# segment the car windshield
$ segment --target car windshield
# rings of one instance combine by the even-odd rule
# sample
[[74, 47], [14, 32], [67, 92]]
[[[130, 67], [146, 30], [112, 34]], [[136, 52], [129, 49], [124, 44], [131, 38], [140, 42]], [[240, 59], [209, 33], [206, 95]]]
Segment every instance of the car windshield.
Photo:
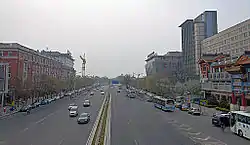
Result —
[[77, 107], [73, 107], [69, 110], [72, 111], [77, 111], [79, 109]]
[[88, 117], [88, 113], [84, 113], [79, 116], [84, 118], [87, 117]]

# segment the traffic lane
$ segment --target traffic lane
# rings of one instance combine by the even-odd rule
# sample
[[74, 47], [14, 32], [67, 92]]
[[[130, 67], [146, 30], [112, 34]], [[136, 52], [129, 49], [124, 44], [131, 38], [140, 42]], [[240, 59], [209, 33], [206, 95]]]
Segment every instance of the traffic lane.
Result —
[[8, 136], [12, 136], [15, 133], [19, 131], [38, 119], [44, 117], [50, 113], [53, 112], [59, 108], [60, 108], [60, 106], [68, 104], [69, 102], [68, 98], [64, 98], [62, 99], [47, 105], [41, 106], [38, 108], [31, 110], [31, 114], [27, 115], [25, 112], [21, 112], [13, 116], [6, 118], [0, 120], [0, 139], [4, 139], [8, 137]]
[[163, 116], [158, 113], [159, 111], [152, 106], [152, 104], [147, 102], [136, 99], [131, 99], [125, 96], [126, 93], [122, 92], [116, 95], [116, 90], [111, 93], [112, 97], [111, 118], [111, 145], [150, 145], [155, 144], [159, 145], [174, 144], [179, 144], [192, 145], [195, 143], [187, 137], [181, 134], [172, 126], [166, 122]]
[[81, 97], [76, 102], [79, 108], [79, 115], [83, 112], [90, 112], [91, 116], [91, 121], [87, 124], [83, 124], [81, 125], [77, 124], [77, 117], [73, 118], [70, 118], [67, 109], [68, 105], [61, 106], [60, 110], [57, 110], [38, 120], [31, 125], [23, 129], [18, 135], [14, 137], [15, 140], [8, 141], [8, 145], [25, 145], [29, 144], [36, 145], [42, 145], [46, 144], [51, 145], [59, 144], [64, 145], [68, 145], [75, 144], [73, 145], [81, 144], [85, 144], [89, 135], [98, 112], [101, 105], [102, 99], [104, 97], [98, 94], [94, 95], [95, 96], [88, 97], [91, 102], [91, 107], [83, 107], [82, 102], [87, 98]]
[[177, 123], [186, 125], [190, 126], [191, 130], [190, 131], [198, 133], [202, 133], [203, 135], [204, 136], [212, 138], [217, 141], [229, 145], [234, 145], [238, 144], [242, 145], [246, 145], [250, 143], [249, 140], [245, 139], [233, 134], [234, 133], [230, 132], [229, 128], [226, 129], [224, 133], [221, 129], [222, 128], [216, 127], [214, 127], [211, 123], [211, 116], [195, 116], [191, 115], [186, 112], [183, 112], [179, 110], [173, 113], [163, 114], [161, 115], [165, 116], [166, 121], [167, 120], [171, 119], [177, 122]]

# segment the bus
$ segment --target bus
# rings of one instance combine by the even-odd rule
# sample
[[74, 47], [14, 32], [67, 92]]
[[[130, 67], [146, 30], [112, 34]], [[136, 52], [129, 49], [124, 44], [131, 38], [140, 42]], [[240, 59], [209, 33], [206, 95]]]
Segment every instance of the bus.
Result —
[[230, 114], [230, 129], [233, 133], [237, 134], [242, 137], [244, 137], [250, 139], [250, 112], [242, 111], [231, 111]]
[[169, 111], [173, 112], [175, 109], [175, 103], [174, 99], [163, 98], [160, 96], [154, 96], [153, 99], [154, 105], [155, 107], [165, 111]]

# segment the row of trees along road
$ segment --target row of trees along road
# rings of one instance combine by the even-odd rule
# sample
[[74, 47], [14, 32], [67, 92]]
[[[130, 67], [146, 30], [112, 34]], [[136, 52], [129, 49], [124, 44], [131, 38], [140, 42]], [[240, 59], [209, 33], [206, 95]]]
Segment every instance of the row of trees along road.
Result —
[[15, 100], [20, 100], [24, 101], [29, 99], [35, 100], [40, 97], [47, 98], [53, 94], [81, 88], [87, 86], [91, 85], [95, 82], [95, 78], [93, 77], [89, 77], [73, 76], [66, 80], [59, 79], [55, 77], [52, 77], [47, 75], [43, 75], [39, 77], [35, 76], [32, 81], [30, 80], [24, 80], [23, 78], [19, 77], [11, 78], [14, 80], [12, 80], [15, 84], [14, 86], [10, 86], [11, 94], [11, 96], [14, 96]]
[[[192, 94], [196, 95], [200, 95], [200, 87], [201, 89], [200, 83], [198, 79], [190, 79], [188, 80], [180, 74], [173, 74], [172, 76], [160, 75], [152, 75], [144, 77], [138, 78], [134, 77], [131, 75], [128, 74], [123, 76], [123, 80], [120, 82], [128, 86], [132, 86], [136, 88], [142, 89], [153, 93], [159, 95], [164, 96], [181, 95], [188, 91], [189, 92]], [[120, 76], [119, 76], [120, 78], [122, 77]]]

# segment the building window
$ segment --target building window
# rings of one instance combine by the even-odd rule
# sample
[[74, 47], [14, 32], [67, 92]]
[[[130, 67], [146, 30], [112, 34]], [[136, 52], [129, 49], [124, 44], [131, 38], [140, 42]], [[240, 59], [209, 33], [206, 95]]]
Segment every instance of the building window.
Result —
[[248, 33], [246, 31], [244, 34], [244, 38], [248, 36]]
[[0, 51], [0, 56], [3, 56], [3, 51]]
[[12, 52], [10, 51], [8, 51], [8, 56], [12, 56]]

